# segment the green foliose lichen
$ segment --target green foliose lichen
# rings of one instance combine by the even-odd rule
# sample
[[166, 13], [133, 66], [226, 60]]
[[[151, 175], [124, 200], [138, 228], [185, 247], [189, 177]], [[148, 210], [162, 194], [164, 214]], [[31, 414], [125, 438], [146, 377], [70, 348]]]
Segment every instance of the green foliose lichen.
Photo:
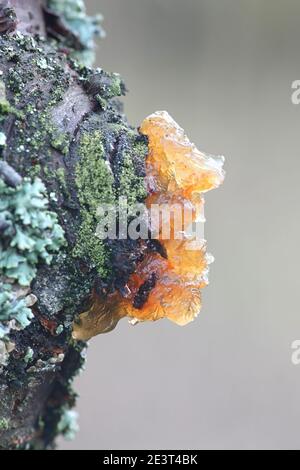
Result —
[[0, 283], [0, 339], [4, 338], [9, 331], [3, 322], [8, 322], [15, 319], [17, 328], [21, 329], [25, 329], [30, 324], [33, 314], [31, 310], [27, 308], [26, 303], [24, 299], [17, 299], [12, 290], [12, 285]]
[[48, 0], [47, 4], [49, 9], [54, 13], [58, 15], [65, 26], [77, 40], [76, 45], [71, 39], [71, 35], [65, 39], [66, 44], [74, 48], [73, 57], [77, 59], [88, 66], [92, 65], [95, 57], [93, 49], [94, 47], [94, 36], [104, 37], [105, 33], [101, 26], [102, 19], [102, 15], [99, 15], [91, 17], [87, 15], [84, 0]]
[[7, 186], [4, 181], [0, 180], [0, 219], [6, 223], [6, 227], [2, 234], [0, 242], [0, 274], [17, 282], [22, 286], [29, 286], [36, 274], [37, 270], [37, 266], [39, 262], [50, 264], [54, 253], [58, 252], [64, 241], [64, 236], [63, 231], [58, 222], [56, 214], [48, 210], [48, 201], [45, 188], [41, 180], [36, 179], [32, 182], [26, 178], [18, 188], [12, 188]]
[[58, 434], [62, 434], [67, 440], [72, 440], [74, 439], [76, 434], [79, 430], [78, 419], [78, 413], [75, 411], [67, 408], [63, 408], [61, 416], [57, 426], [57, 432]]
[[45, 263], [50, 264], [54, 255], [64, 243], [64, 233], [58, 222], [57, 215], [49, 210], [45, 187], [39, 179], [32, 181], [26, 177], [18, 187], [10, 187], [0, 178], [0, 220], [2, 224], [0, 243], [0, 338], [6, 338], [12, 329], [25, 329], [30, 323], [33, 317], [31, 309], [27, 307], [25, 287], [29, 286], [36, 275], [38, 263]]

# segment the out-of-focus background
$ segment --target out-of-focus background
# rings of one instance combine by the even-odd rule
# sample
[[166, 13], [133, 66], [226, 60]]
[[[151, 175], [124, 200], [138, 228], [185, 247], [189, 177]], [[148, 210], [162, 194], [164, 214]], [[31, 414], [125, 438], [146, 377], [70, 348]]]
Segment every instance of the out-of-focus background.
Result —
[[206, 195], [206, 233], [209, 249], [216, 257], [210, 276], [211, 284], [203, 293], [203, 306], [199, 319], [182, 329], [167, 321], [130, 327], [125, 319], [114, 332], [95, 338], [90, 342], [86, 370], [75, 383], [79, 393], [80, 431], [72, 443], [60, 442], [60, 449], [159, 449], [300, 448], [299, 432], [300, 418], [300, 367], [291, 363], [291, 342], [300, 338], [300, 183], [300, 107], [291, 103], [291, 83], [300, 77], [300, 5], [298, 0], [86, 0], [90, 13], [100, 11], [104, 14], [107, 37], [98, 47], [97, 66], [121, 73], [130, 91], [124, 100], [129, 121], [137, 127], [148, 114], [165, 108], [182, 125], [199, 148], [209, 153], [225, 154], [227, 177], [223, 188]]

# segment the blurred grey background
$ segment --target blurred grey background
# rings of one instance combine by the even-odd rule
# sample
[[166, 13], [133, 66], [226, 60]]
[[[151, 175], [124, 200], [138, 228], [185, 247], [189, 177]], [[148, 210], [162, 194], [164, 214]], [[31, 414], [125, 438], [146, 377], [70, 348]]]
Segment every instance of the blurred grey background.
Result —
[[300, 191], [300, 106], [291, 104], [291, 82], [300, 78], [300, 3], [295, 0], [87, 0], [89, 12], [101, 11], [104, 15], [107, 38], [98, 46], [97, 65], [122, 74], [130, 91], [124, 101], [129, 119], [136, 127], [149, 113], [165, 108], [182, 125], [201, 150], [226, 156], [227, 177], [223, 188], [206, 195], [206, 233], [209, 249], [216, 257], [210, 275], [211, 285], [203, 292], [203, 308], [198, 320], [182, 329], [167, 321], [130, 327], [125, 319], [114, 332], [93, 339], [90, 343], [86, 370], [76, 382], [81, 429], [73, 443], [61, 442], [60, 449], [174, 449], [178, 448], [221, 449], [300, 448], [300, 368], [291, 364], [291, 341], [300, 338], [300, 228], [299, 213]]

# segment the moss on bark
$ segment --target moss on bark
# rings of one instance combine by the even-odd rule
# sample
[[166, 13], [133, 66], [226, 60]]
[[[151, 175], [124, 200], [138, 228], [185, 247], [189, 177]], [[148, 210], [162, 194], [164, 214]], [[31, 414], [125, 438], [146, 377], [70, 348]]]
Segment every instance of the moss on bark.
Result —
[[[0, 160], [6, 163], [31, 185], [39, 178], [44, 184], [49, 213], [53, 213], [64, 234], [66, 244], [59, 246], [49, 266], [42, 257], [37, 260], [30, 285], [25, 292], [17, 285], [13, 286], [8, 272], [0, 266], [0, 281], [3, 293], [10, 295], [32, 313], [27, 326], [21, 329], [0, 317], [0, 323], [5, 339], [2, 354], [4, 358], [0, 371], [0, 449], [52, 448], [58, 433], [70, 434], [73, 428], [71, 411], [77, 396], [72, 389], [72, 380], [84, 363], [85, 343], [72, 341], [71, 325], [78, 314], [86, 310], [93, 288], [108, 292], [123, 288], [141, 255], [138, 243], [131, 241], [107, 241], [99, 243], [93, 234], [97, 224], [97, 205], [103, 201], [114, 201], [121, 195], [129, 197], [131, 203], [143, 200], [146, 195], [144, 183], [147, 140], [129, 126], [116, 98], [126, 90], [118, 75], [107, 73], [99, 69], [94, 70], [74, 61], [67, 50], [61, 47], [61, 43], [30, 34], [17, 33], [0, 36]], [[41, 9], [41, 2], [31, 0], [27, 7]], [[7, 243], [1, 246], [5, 253], [10, 248]], [[0, 240], [5, 239], [0, 225]], [[20, 31], [26, 29], [20, 20]], [[0, 207], [0, 223], [4, 209]], [[11, 207], [7, 207], [8, 215], [12, 215]], [[23, 246], [26, 241], [24, 237], [19, 242]], [[21, 16], [19, 6], [15, 12]], [[41, 23], [40, 32], [46, 28]], [[33, 248], [38, 246], [37, 239]]]

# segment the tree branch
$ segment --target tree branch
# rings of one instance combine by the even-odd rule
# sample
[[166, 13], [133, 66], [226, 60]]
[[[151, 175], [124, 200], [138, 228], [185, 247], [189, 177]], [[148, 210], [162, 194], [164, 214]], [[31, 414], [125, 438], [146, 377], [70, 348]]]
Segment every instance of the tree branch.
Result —
[[[43, 14], [44, 2], [37, 0], [11, 0], [0, 5], [0, 160], [0, 200], [5, 202], [5, 211], [0, 210], [0, 449], [52, 448], [58, 433], [69, 435], [73, 430], [72, 411], [76, 397], [70, 383], [83, 365], [85, 343], [72, 340], [72, 324], [77, 315], [85, 311], [91, 300], [93, 291], [106, 292], [124, 286], [127, 278], [134, 268], [134, 260], [139, 257], [138, 246], [101, 246], [94, 241], [96, 222], [95, 206], [106, 178], [98, 174], [109, 166], [117, 187], [124, 157], [129, 154], [137, 161], [136, 171], [132, 168], [134, 178], [143, 177], [143, 164], [138, 158], [142, 148], [147, 149], [146, 141], [129, 127], [115, 98], [125, 90], [118, 76], [84, 67], [71, 59], [72, 47], [64, 42], [53, 44], [38, 37], [45, 36], [47, 25]], [[86, 181], [81, 178], [90, 161], [97, 166]], [[106, 256], [109, 260], [110, 274], [103, 275]], [[43, 230], [41, 221], [36, 228], [35, 219], [42, 221], [44, 216], [48, 219]], [[120, 255], [124, 257], [124, 272], [117, 260]], [[60, 232], [63, 228], [65, 244], [61, 244]], [[38, 201], [37, 205], [31, 206], [33, 200]], [[88, 25], [95, 25], [87, 18]], [[24, 223], [25, 216], [30, 218]]]

